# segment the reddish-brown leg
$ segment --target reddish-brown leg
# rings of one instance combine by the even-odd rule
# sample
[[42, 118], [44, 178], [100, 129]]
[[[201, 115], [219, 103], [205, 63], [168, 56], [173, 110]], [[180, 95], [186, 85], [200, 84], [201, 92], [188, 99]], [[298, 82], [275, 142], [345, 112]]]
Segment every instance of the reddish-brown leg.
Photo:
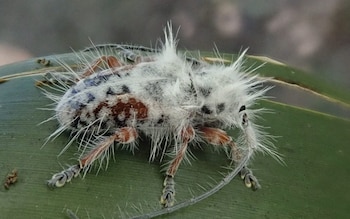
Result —
[[164, 187], [160, 202], [165, 207], [169, 207], [173, 205], [175, 200], [175, 187], [174, 177], [181, 162], [185, 156], [187, 151], [188, 143], [194, 139], [195, 133], [195, 132], [192, 126], [188, 126], [182, 130], [181, 137], [181, 146], [177, 153], [175, 157], [171, 162], [166, 172], [166, 176], [164, 182]]
[[115, 141], [119, 143], [126, 144], [130, 143], [135, 141], [138, 136], [138, 134], [135, 128], [129, 127], [125, 127], [121, 128], [112, 135], [100, 142], [87, 154], [79, 161], [81, 169], [85, 169], [92, 165], [94, 161], [100, 158], [110, 149], [110, 147]]
[[[86, 69], [84, 70], [79, 79], [74, 79], [72, 80], [76, 82], [77, 82], [81, 80], [94, 74], [100, 70], [104, 70], [108, 68], [121, 68], [118, 70], [128, 70], [132, 69], [135, 65], [140, 63], [143, 62], [149, 62], [154, 61], [154, 59], [150, 57], [145, 57], [137, 56], [135, 59], [133, 64], [129, 64], [125, 65], [121, 63], [121, 61], [114, 56], [101, 56], [101, 57], [93, 61], [92, 66], [88, 65]], [[46, 79], [48, 80], [38, 81], [36, 82], [36, 86], [43, 86], [41, 85], [56, 83], [54, 82], [58, 79]], [[65, 78], [60, 79], [68, 84], [69, 84], [73, 81], [70, 80], [68, 80]], [[105, 74], [113, 74], [113, 72], [105, 72]]]
[[[231, 159], [235, 162], [237, 163], [241, 160], [242, 156], [237, 147], [230, 136], [228, 136], [226, 132], [222, 130], [217, 128], [206, 127], [202, 127], [198, 130], [201, 132], [199, 132], [206, 141], [211, 144], [217, 146], [229, 146], [231, 149]], [[257, 179], [253, 174], [251, 170], [247, 167], [244, 167], [240, 172], [241, 177], [247, 187], [256, 190], [260, 188], [260, 185]]]
[[94, 62], [81, 76], [81, 78], [85, 78], [93, 74], [100, 68], [105, 69], [106, 67], [109, 68], [119, 67], [123, 65], [119, 62], [119, 60], [114, 56], [101, 56], [101, 57], [94, 61]]
[[92, 150], [87, 153], [83, 158], [79, 160], [79, 164], [70, 167], [60, 172], [61, 173], [54, 174], [50, 180], [48, 180], [48, 187], [62, 187], [67, 182], [71, 181], [72, 178], [78, 176], [80, 172], [89, 170], [88, 169], [93, 163], [95, 161], [102, 158], [106, 155], [108, 151], [115, 141], [119, 143], [127, 144], [133, 142], [138, 138], [138, 134], [135, 128], [129, 127], [122, 127], [112, 135], [97, 143]]
[[241, 155], [237, 147], [230, 136], [228, 136], [226, 132], [222, 130], [217, 128], [205, 127], [201, 127], [199, 130], [199, 134], [209, 143], [216, 146], [229, 146], [231, 149], [231, 158], [236, 162], [237, 162], [241, 159]]

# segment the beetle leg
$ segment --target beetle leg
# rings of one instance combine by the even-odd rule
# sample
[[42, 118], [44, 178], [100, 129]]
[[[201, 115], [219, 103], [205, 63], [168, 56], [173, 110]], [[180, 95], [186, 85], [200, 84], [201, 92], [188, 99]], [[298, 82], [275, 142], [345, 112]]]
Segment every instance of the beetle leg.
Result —
[[114, 68], [121, 67], [122, 65], [120, 61], [114, 56], [102, 56], [95, 60], [91, 66], [88, 66], [87, 70], [81, 75], [81, 79], [80, 80], [89, 76], [95, 73], [95, 72], [99, 72], [101, 69]]
[[[234, 142], [230, 136], [228, 136], [226, 132], [222, 130], [217, 128], [205, 127], [201, 127], [199, 132], [206, 141], [211, 144], [217, 146], [229, 146], [231, 149], [231, 159], [236, 163], [240, 161], [242, 157], [242, 155]], [[249, 168], [245, 166], [240, 172], [241, 177], [247, 187], [252, 189], [255, 190], [259, 189], [261, 187], [257, 179]]]
[[173, 160], [171, 162], [166, 172], [166, 176], [164, 182], [164, 187], [160, 202], [165, 207], [172, 207], [175, 201], [175, 186], [174, 177], [178, 168], [186, 154], [188, 143], [194, 139], [195, 133], [195, 132], [192, 126], [188, 126], [182, 130], [181, 137], [181, 146]]
[[48, 186], [53, 188], [56, 187], [60, 187], [64, 186], [66, 182], [70, 182], [73, 177], [77, 177], [81, 172], [85, 173], [94, 162], [99, 159], [103, 159], [110, 149], [114, 142], [116, 142], [124, 144], [128, 144], [133, 142], [137, 139], [138, 135], [136, 129], [131, 127], [122, 127], [112, 135], [106, 138], [94, 145], [92, 149], [84, 156], [79, 160], [79, 164], [74, 165], [60, 172], [53, 175], [51, 179], [47, 181]]

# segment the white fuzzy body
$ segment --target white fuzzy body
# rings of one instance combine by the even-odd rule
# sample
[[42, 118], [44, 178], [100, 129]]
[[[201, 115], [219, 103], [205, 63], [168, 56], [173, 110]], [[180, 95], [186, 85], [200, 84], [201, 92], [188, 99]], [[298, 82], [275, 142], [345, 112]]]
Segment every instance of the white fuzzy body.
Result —
[[[96, 160], [108, 162], [110, 151], [113, 147], [113, 143], [124, 146], [133, 151], [139, 133], [143, 133], [153, 141], [150, 147], [150, 160], [154, 159], [161, 151], [162, 157], [166, 152], [172, 160], [168, 163], [161, 202], [165, 207], [171, 207], [175, 199], [174, 176], [182, 160], [187, 160], [188, 148], [190, 144], [203, 142], [215, 145], [228, 150], [229, 159], [235, 162], [235, 169], [216, 186], [202, 195], [206, 197], [216, 192], [231, 180], [240, 171], [247, 187], [260, 188], [257, 180], [246, 166], [255, 151], [265, 152], [280, 160], [279, 154], [272, 149], [273, 144], [266, 139], [267, 135], [253, 123], [257, 113], [264, 109], [251, 108], [258, 99], [264, 98], [264, 93], [270, 88], [262, 88], [262, 81], [242, 67], [244, 53], [239, 56], [237, 60], [227, 66], [222, 62], [211, 64], [190, 58], [176, 50], [176, 43], [169, 25], [169, 32], [165, 32], [165, 42], [160, 50], [126, 45], [117, 45], [118, 50], [112, 56], [96, 48], [97, 54], [93, 54], [92, 61], [87, 61], [84, 55], [80, 57], [82, 66], [79, 70], [73, 70], [67, 65], [63, 63], [72, 79], [73, 85], [68, 87], [59, 77], [54, 76], [59, 83], [59, 89], [64, 91], [63, 96], [56, 96], [47, 92], [47, 96], [56, 102], [54, 118], [58, 120], [60, 126], [49, 138], [53, 138], [67, 130], [72, 132], [72, 138], [61, 153], [77, 138], [81, 138], [80, 147], [84, 150], [79, 159], [79, 164], [72, 166], [52, 176], [48, 183], [50, 187], [61, 187], [81, 172], [85, 173]], [[238, 131], [238, 138], [234, 139], [225, 132], [228, 128]], [[154, 216], [168, 213], [164, 210], [153, 214]], [[203, 197], [197, 197], [194, 202], [200, 201]]]
[[[175, 148], [170, 151], [177, 151], [178, 139], [181, 130], [185, 127], [190, 125], [195, 129], [202, 126], [223, 129], [238, 128], [243, 131], [242, 122], [244, 114], [254, 118], [253, 111], [249, 109], [264, 93], [264, 89], [256, 90], [257, 85], [261, 84], [257, 77], [242, 72], [242, 64], [243, 54], [232, 64], [226, 67], [223, 63], [211, 64], [203, 62], [191, 62], [182, 54], [176, 52], [176, 44], [171, 33], [160, 52], [152, 55], [151, 60], [131, 65], [122, 60], [122, 66], [117, 68], [107, 68], [96, 71], [92, 75], [80, 80], [66, 91], [59, 101], [55, 109], [57, 118], [61, 127], [55, 134], [67, 129], [80, 134], [107, 135], [123, 127], [133, 127], [150, 137], [153, 141], [151, 149], [150, 159], [153, 159], [161, 147], [168, 147], [170, 142], [175, 139]], [[143, 116], [138, 116], [138, 107], [121, 105], [118, 110], [118, 114], [112, 112], [113, 108], [118, 108], [118, 103], [128, 103], [131, 97], [147, 108], [147, 112], [143, 112]], [[73, 72], [78, 75], [84, 72]], [[243, 113], [239, 110], [244, 106]], [[84, 64], [89, 67], [89, 63]], [[244, 144], [239, 146], [244, 148]]]
[[[146, 132], [151, 128], [156, 128], [160, 131], [169, 129], [181, 126], [182, 121], [189, 118], [190, 112], [182, 107], [191, 104], [192, 100], [185, 100], [191, 98], [191, 94], [187, 91], [190, 85], [188, 72], [191, 68], [187, 66], [182, 70], [178, 69], [183, 63], [174, 62], [179, 60], [170, 60], [168, 61], [161, 61], [147, 62], [135, 65], [131, 70], [115, 69], [107, 69], [92, 75], [80, 81], [66, 92], [59, 102], [56, 108], [57, 117], [61, 125], [71, 124], [67, 128], [76, 131], [90, 124], [94, 124], [89, 128], [98, 128], [100, 132], [114, 132], [116, 129], [127, 126], [132, 126], [141, 131]], [[130, 100], [128, 97], [132, 97], [143, 103], [148, 108], [147, 117], [138, 119], [133, 115], [137, 113], [137, 109], [126, 109], [116, 117], [111, 113], [111, 107], [115, 105], [119, 101], [126, 103]], [[107, 105], [102, 107], [97, 113], [96, 108], [102, 103], [107, 103]], [[125, 110], [129, 110], [131, 115], [125, 118]], [[171, 65], [173, 68], [166, 68]], [[94, 122], [99, 119], [98, 123]]]

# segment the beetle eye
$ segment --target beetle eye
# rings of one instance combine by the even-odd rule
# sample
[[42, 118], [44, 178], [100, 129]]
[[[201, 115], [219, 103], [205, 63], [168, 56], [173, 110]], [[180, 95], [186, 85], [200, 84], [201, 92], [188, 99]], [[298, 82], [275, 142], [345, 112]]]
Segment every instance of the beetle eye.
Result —
[[212, 112], [205, 104], [203, 107], [202, 105], [201, 111], [206, 114], [211, 114]]
[[220, 113], [224, 111], [225, 109], [225, 104], [223, 103], [221, 103], [217, 105], [216, 108], [217, 113]]
[[242, 105], [239, 110], [239, 112], [246, 110], [246, 106], [244, 105]]

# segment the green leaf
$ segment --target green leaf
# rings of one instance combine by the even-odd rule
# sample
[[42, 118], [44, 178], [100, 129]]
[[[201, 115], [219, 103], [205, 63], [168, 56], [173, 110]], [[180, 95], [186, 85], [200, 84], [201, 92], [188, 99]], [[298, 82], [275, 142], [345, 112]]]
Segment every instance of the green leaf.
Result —
[[[0, 187], [0, 210], [2, 218], [67, 218], [66, 209], [70, 209], [80, 218], [115, 218], [135, 214], [134, 206], [142, 208], [145, 213], [155, 208], [159, 208], [159, 198], [162, 190], [163, 176], [160, 172], [162, 166], [157, 161], [148, 163], [149, 143], [146, 139], [140, 143], [139, 148], [134, 155], [126, 151], [116, 151], [115, 161], [110, 163], [107, 171], [101, 170], [97, 177], [94, 169], [83, 179], [75, 179], [63, 188], [51, 190], [45, 185], [45, 181], [68, 164], [74, 164], [77, 150], [73, 144], [61, 157], [57, 156], [69, 139], [69, 134], [65, 133], [42, 147], [45, 140], [57, 127], [57, 121], [52, 121], [39, 125], [38, 124], [53, 115], [50, 111], [38, 110], [51, 103], [35, 85], [36, 80], [41, 80], [42, 73], [59, 67], [52, 57], [42, 57], [50, 61], [49, 67], [41, 64], [35, 59], [6, 66], [0, 68], [0, 96], [0, 178], [5, 182], [6, 176], [14, 169], [18, 169], [18, 181], [7, 190]], [[259, 124], [268, 128], [268, 132], [275, 136], [280, 136], [275, 144], [279, 152], [285, 156], [286, 166], [282, 166], [270, 157], [258, 155], [251, 166], [262, 185], [262, 189], [254, 192], [246, 188], [240, 179], [236, 179], [213, 196], [197, 204], [173, 213], [162, 218], [329, 218], [346, 218], [348, 214], [348, 205], [350, 198], [346, 193], [350, 188], [347, 182], [350, 178], [349, 156], [350, 152], [349, 143], [350, 121], [315, 111], [270, 101], [262, 101], [261, 106], [275, 111], [264, 115]], [[177, 175], [177, 193], [176, 197], [179, 202], [192, 197], [191, 192], [198, 195], [202, 192], [198, 184], [207, 188], [208, 183], [213, 184], [223, 178], [218, 171], [225, 172], [222, 166], [226, 166], [228, 162], [225, 155], [213, 151], [210, 146], [203, 146], [203, 150], [197, 149], [192, 150], [197, 158], [191, 165], [182, 165]], [[335, 86], [331, 86], [319, 79], [287, 66], [270, 63], [259, 69], [259, 73], [280, 78], [287, 82], [294, 81], [303, 87], [307, 87], [342, 103], [349, 104], [349, 93]], [[56, 57], [73, 64], [74, 54], [64, 54]], [[248, 63], [259, 63], [255, 59]]]

